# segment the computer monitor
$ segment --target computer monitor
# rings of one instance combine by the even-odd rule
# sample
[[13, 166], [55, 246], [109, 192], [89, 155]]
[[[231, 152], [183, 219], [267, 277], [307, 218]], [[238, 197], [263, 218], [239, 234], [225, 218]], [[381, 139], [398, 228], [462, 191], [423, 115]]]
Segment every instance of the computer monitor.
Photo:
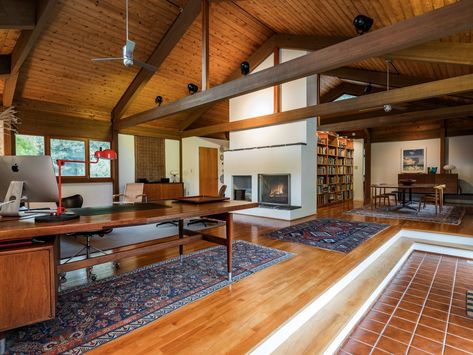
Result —
[[[17, 197], [28, 202], [58, 202], [58, 187], [51, 156], [0, 156], [0, 202], [4, 201], [3, 205], [0, 210], [0, 215], [18, 215], [19, 202]], [[24, 184], [18, 184], [14, 182], [21, 182]], [[22, 191], [18, 191], [22, 186]]]

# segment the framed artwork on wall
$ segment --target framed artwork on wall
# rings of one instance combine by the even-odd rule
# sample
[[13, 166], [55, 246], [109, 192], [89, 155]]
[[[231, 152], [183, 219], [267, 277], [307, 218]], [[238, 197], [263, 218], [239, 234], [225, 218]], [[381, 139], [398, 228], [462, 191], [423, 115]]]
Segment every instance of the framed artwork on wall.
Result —
[[422, 148], [417, 148], [401, 149], [401, 173], [426, 173], [426, 147]]

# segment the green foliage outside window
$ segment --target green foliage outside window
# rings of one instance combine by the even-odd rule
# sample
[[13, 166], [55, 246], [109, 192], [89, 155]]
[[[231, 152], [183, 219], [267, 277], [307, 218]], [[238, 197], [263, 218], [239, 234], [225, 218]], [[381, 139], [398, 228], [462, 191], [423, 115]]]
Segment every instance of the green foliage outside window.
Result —
[[[55, 163], [57, 159], [74, 160], [78, 160], [85, 161], [85, 142], [80, 140], [55, 139], [51, 139], [50, 141], [51, 157]], [[66, 163], [62, 168], [62, 176], [85, 176], [85, 164], [81, 163]], [[58, 173], [57, 166], [54, 162], [54, 167], [56, 174]]]
[[[90, 178], [111, 178], [111, 167], [110, 160], [106, 160], [102, 159], [96, 164], [90, 164]], [[94, 153], [100, 149], [104, 150], [106, 149], [110, 149], [110, 142], [98, 141], [90, 140], [89, 143], [90, 160], [95, 161]]]
[[16, 134], [16, 155], [21, 156], [39, 156], [45, 154], [45, 147], [44, 136], [22, 135]]

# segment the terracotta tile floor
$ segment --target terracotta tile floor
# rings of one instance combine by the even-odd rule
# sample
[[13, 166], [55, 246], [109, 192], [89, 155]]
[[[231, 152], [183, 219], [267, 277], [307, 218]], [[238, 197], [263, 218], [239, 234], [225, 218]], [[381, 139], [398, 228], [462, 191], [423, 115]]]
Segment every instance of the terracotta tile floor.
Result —
[[414, 251], [377, 300], [357, 325], [341, 347], [338, 354], [347, 354], [473, 354], [473, 319], [466, 316], [466, 291], [473, 288], [473, 264], [468, 263], [466, 259]]

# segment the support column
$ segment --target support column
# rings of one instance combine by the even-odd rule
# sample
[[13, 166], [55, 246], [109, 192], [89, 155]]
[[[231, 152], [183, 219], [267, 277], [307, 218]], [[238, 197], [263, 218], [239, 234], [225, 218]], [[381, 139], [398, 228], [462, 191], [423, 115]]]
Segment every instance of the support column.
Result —
[[364, 162], [365, 166], [364, 177], [364, 203], [366, 204], [370, 202], [371, 196], [370, 197], [371, 190], [370, 185], [371, 187], [371, 134], [370, 129], [365, 129], [364, 152]]
[[446, 164], [446, 120], [442, 120], [444, 121], [441, 121], [440, 134], [440, 173], [444, 173], [444, 168], [443, 168]]

